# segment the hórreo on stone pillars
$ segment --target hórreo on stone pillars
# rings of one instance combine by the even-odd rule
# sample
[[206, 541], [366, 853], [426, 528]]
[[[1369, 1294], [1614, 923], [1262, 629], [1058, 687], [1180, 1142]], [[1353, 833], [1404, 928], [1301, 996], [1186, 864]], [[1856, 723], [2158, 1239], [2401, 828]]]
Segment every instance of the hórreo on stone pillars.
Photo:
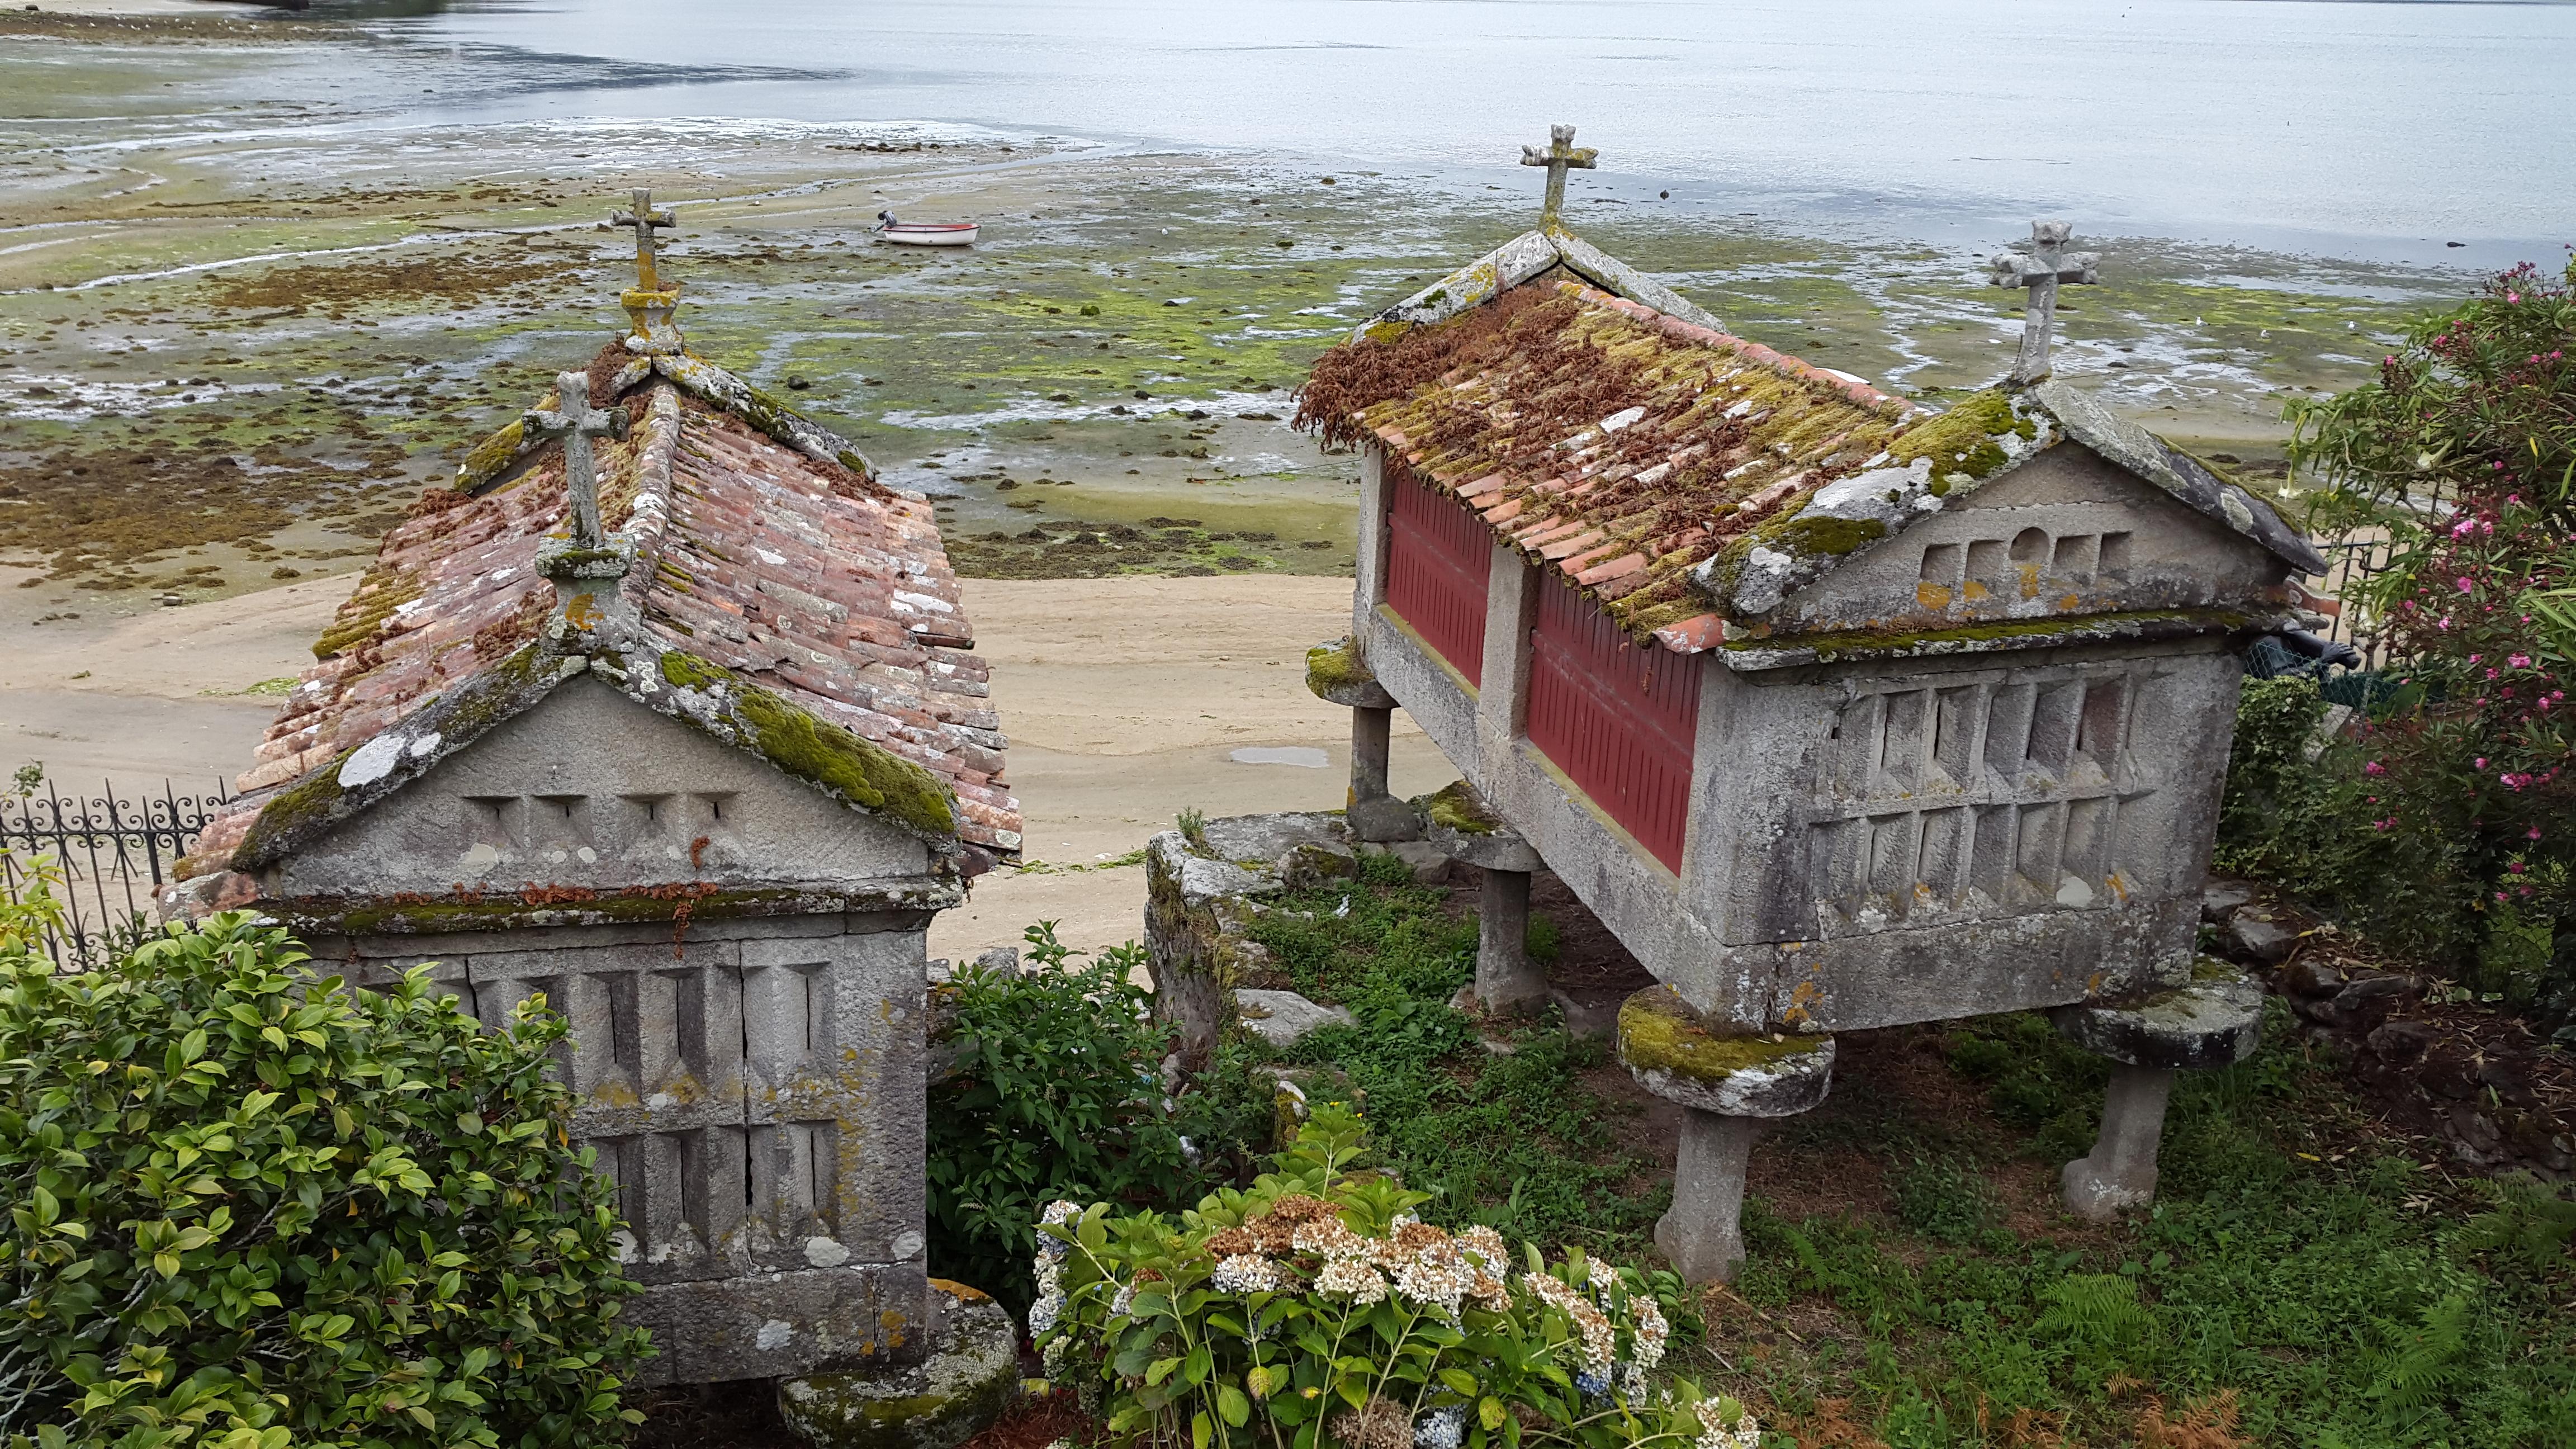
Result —
[[[2140, 1032], [2221, 987], [2195, 953], [2199, 913], [2248, 636], [2292, 618], [2287, 581], [2326, 563], [2259, 495], [2048, 371], [2055, 288], [2095, 276], [2055, 222], [2001, 272], [2033, 293], [2023, 361], [2008, 382], [1931, 407], [1730, 334], [1714, 317], [1550, 220], [1381, 310], [1315, 364], [1300, 418], [1361, 458], [1360, 544], [1350, 638], [1317, 658], [1351, 662], [1450, 759], [1485, 816], [1536, 855], [1659, 982], [1639, 1011], [1705, 1035], [1714, 1069], [1685, 1075], [1621, 1031], [1630, 1064], [1664, 1072], [1649, 1088], [1698, 1099], [1666, 1242], [1693, 1276], [1727, 1272], [1753, 1121], [1821, 1099], [1833, 1033], [2012, 1011], [2061, 1010], [2083, 1030], [2134, 1020]], [[2148, 1191], [2163, 1078], [2126, 1073], [2102, 1143], [2068, 1178], [2069, 1206], [2087, 1213]], [[2169, 1073], [2177, 1062], [2099, 1034], [2081, 1039], [2140, 1073]], [[2212, 1060], [2251, 1033], [2223, 1023], [2183, 1057]], [[1499, 958], [1476, 989], [1511, 975]]]
[[[393, 528], [161, 905], [173, 916], [241, 902], [276, 917], [362, 988], [427, 962], [461, 1009], [496, 1028], [538, 994], [571, 1022], [559, 1070], [573, 1099], [568, 1130], [616, 1184], [626, 1273], [643, 1287], [624, 1313], [655, 1336], [643, 1383], [836, 1378], [854, 1362], [916, 1403], [971, 1317], [989, 1329], [1001, 1310], [927, 1277], [925, 1203], [925, 929], [976, 874], [1021, 845], [998, 719], [929, 500], [884, 484], [852, 445], [683, 348], [666, 312], [655, 337], [612, 337], [547, 400], [473, 447], [447, 489]], [[1016, 1376], [1003, 1323], [999, 1372]]]

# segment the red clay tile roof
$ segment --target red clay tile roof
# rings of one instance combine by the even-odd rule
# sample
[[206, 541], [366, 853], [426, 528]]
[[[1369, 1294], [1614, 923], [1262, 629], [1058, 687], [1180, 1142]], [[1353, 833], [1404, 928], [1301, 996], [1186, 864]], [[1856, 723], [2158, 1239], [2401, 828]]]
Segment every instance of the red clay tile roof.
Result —
[[[715, 662], [939, 775], [955, 792], [960, 838], [1006, 857], [1019, 850], [1021, 818], [1004, 779], [1005, 738], [987, 697], [988, 666], [970, 651], [973, 638], [928, 500], [798, 449], [651, 373], [617, 399], [633, 420], [626, 441], [596, 440], [603, 525], [634, 534], [641, 550], [621, 589], [656, 641]], [[236, 788], [243, 792], [202, 836], [193, 859], [220, 862], [277, 790], [529, 643], [554, 606], [554, 586], [533, 570], [537, 545], [564, 521], [561, 444], [545, 443], [473, 496], [435, 491], [384, 539], [378, 555], [315, 648], [320, 661], [303, 675]]]
[[[1555, 564], [1630, 630], [1686, 653], [1713, 646], [1720, 637], [1710, 600], [1690, 582], [1691, 569], [1825, 482], [1864, 468], [1922, 412], [1859, 381], [1600, 290], [1555, 269], [1454, 317], [1390, 337], [1359, 336], [1337, 348], [1345, 366], [1378, 370], [1357, 383], [1351, 422], [1389, 447], [1393, 459], [1470, 504], [1503, 539]], [[1325, 381], [1337, 358], [1329, 353], [1316, 372]], [[1405, 349], [1428, 376], [1406, 371]]]

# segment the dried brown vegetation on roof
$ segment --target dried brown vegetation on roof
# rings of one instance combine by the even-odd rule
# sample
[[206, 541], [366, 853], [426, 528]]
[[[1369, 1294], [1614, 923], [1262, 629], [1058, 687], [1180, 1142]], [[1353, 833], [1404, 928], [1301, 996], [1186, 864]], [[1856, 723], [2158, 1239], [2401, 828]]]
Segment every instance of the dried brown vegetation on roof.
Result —
[[1300, 424], [1331, 442], [1377, 437], [1408, 467], [1478, 510], [1501, 537], [1553, 563], [1639, 636], [1709, 611], [1688, 571], [1764, 520], [1796, 507], [1821, 485], [1867, 466], [1911, 421], [1906, 404], [1737, 338], [1676, 321], [1559, 275], [1527, 283], [1451, 321], [1382, 341], [1353, 340], [1325, 354], [1301, 397]]

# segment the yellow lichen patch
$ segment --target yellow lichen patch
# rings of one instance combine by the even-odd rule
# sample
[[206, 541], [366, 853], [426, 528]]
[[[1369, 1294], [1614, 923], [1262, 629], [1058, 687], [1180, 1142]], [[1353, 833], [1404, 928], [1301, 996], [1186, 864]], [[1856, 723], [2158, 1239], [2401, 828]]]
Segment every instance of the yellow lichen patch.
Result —
[[1660, 985], [1634, 994], [1621, 1006], [1618, 1027], [1619, 1060], [1635, 1071], [1662, 1071], [1688, 1080], [1714, 1081], [1816, 1050], [1816, 1041], [1794, 1035], [1763, 1035], [1713, 1024], [1669, 987]]
[[1425, 815], [1431, 823], [1461, 834], [1488, 835], [1500, 827], [1501, 822], [1493, 816], [1471, 786], [1462, 780], [1453, 782], [1424, 800]]

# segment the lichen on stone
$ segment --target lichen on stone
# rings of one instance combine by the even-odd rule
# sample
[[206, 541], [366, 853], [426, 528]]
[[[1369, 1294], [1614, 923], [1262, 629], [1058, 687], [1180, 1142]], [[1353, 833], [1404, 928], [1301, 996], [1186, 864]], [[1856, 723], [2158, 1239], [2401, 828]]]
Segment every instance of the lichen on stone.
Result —
[[657, 661], [660, 680], [676, 688], [707, 692], [714, 707], [704, 714], [683, 710], [681, 717], [756, 752], [781, 769], [853, 804], [904, 824], [927, 835], [951, 836], [957, 827], [951, 797], [936, 775], [843, 727], [821, 719], [771, 691], [743, 680], [709, 661], [682, 651], [663, 651]]
[[1319, 697], [1329, 698], [1334, 691], [1358, 688], [1377, 683], [1375, 675], [1360, 658], [1354, 642], [1347, 638], [1313, 648], [1306, 653], [1307, 683], [1310, 690]]
[[1458, 780], [1427, 797], [1421, 802], [1424, 813], [1430, 823], [1461, 834], [1490, 835], [1502, 826], [1502, 822], [1491, 814], [1480, 797], [1466, 781]]
[[1635, 1071], [1659, 1071], [1690, 1080], [1715, 1082], [1749, 1069], [1767, 1066], [1816, 1049], [1816, 1042], [1794, 1035], [1775, 1037], [1744, 1030], [1713, 1029], [1709, 1021], [1668, 986], [1658, 986], [1632, 995], [1621, 1007], [1618, 1022], [1618, 1050], [1621, 1061]]

